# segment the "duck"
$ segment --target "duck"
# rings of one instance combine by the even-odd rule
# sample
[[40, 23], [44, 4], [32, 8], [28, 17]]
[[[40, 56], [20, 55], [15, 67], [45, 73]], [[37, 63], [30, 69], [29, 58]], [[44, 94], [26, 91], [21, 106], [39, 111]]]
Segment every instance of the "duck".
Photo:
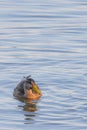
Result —
[[22, 98], [34, 100], [39, 99], [42, 95], [42, 93], [40, 89], [36, 83], [34, 79], [32, 79], [30, 75], [26, 77], [24, 77], [24, 79], [19, 82], [13, 92], [13, 96], [14, 96], [18, 98]]

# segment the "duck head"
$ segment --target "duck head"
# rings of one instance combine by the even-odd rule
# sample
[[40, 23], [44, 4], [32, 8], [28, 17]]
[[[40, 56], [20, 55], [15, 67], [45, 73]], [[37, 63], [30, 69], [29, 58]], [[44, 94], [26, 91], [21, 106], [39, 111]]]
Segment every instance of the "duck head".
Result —
[[35, 99], [39, 98], [42, 94], [41, 91], [33, 79], [29, 76], [27, 77], [25, 77], [25, 82], [24, 86], [26, 87], [24, 87], [25, 95], [26, 97], [31, 99]]

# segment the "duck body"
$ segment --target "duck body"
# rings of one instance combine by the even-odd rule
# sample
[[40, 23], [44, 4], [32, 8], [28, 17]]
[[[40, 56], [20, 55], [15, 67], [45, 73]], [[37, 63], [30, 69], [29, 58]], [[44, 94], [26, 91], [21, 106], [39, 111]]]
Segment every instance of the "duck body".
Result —
[[29, 77], [31, 76], [29, 76], [25, 77], [22, 81], [20, 81], [14, 90], [13, 94], [15, 97], [22, 98], [33, 99], [34, 100], [40, 98], [42, 94], [41, 91], [35, 82], [32, 78]]

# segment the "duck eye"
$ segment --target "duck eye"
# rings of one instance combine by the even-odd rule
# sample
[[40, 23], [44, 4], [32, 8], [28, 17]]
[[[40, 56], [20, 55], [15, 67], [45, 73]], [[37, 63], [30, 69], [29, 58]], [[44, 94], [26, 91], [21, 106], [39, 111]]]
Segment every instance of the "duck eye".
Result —
[[32, 89], [32, 86], [29, 88]]

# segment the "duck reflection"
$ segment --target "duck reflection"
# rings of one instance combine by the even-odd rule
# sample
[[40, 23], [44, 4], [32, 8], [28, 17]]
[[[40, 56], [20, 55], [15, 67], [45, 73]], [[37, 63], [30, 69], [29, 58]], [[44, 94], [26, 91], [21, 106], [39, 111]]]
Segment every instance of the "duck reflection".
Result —
[[29, 104], [25, 104], [23, 107], [23, 110], [26, 111], [34, 112], [38, 110], [37, 109], [36, 104], [31, 103], [27, 103]]
[[20, 98], [15, 98], [18, 100], [22, 102], [23, 104], [22, 105], [18, 105], [19, 108], [23, 110], [24, 118], [25, 116], [24, 121], [25, 119], [24, 124], [31, 124], [35, 123], [35, 121], [36, 113], [35, 113], [37, 110], [37, 105], [38, 101], [36, 100], [32, 100]]
[[21, 106], [17, 106], [22, 108], [22, 110], [26, 111], [33, 112], [37, 111], [37, 102], [39, 101], [35, 100], [32, 100], [19, 98], [15, 98], [18, 100], [24, 103], [25, 104]]

